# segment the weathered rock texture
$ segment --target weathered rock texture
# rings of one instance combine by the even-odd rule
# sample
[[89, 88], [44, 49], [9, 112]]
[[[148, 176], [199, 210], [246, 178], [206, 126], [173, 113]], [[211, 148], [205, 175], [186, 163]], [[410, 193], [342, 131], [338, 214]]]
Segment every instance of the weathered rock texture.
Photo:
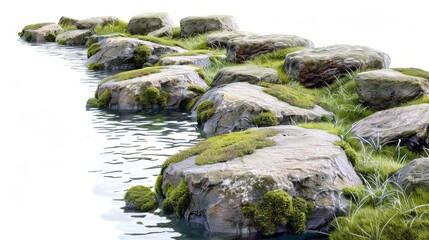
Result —
[[179, 47], [171, 46], [167, 46], [147, 41], [140, 40], [132, 38], [115, 37], [113, 38], [108, 38], [103, 40], [99, 43], [101, 50], [87, 60], [86, 65], [93, 64], [102, 64], [104, 67], [104, 69], [117, 70], [124, 70], [140, 68], [142, 67], [141, 62], [139, 65], [135, 60], [135, 55], [134, 50], [138, 47], [142, 45], [146, 45], [151, 51], [151, 55], [149, 61], [151, 63], [156, 63], [161, 55], [169, 53], [185, 52], [186, 50]]
[[164, 66], [169, 65], [187, 65], [191, 64], [194, 65], [199, 66], [205, 69], [209, 69], [211, 65], [211, 61], [210, 58], [213, 54], [198, 54], [200, 55], [182, 56], [170, 56], [162, 57], [159, 61], [160, 65]]
[[131, 34], [148, 35], [152, 35], [158, 37], [167, 36], [171, 36], [173, 31], [173, 22], [170, 17], [168, 13], [146, 13], [140, 14], [135, 16], [130, 20], [128, 25], [128, 29]]
[[242, 37], [253, 36], [257, 34], [255, 34], [250, 32], [236, 31], [222, 31], [224, 32], [219, 32], [213, 33], [208, 35], [207, 38], [208, 45], [215, 47], [226, 47], [229, 41], [233, 39]]
[[109, 109], [128, 111], [138, 111], [142, 109], [142, 107], [136, 99], [138, 95], [142, 93], [142, 87], [155, 87], [159, 90], [169, 93], [170, 96], [167, 103], [167, 107], [178, 109], [182, 101], [188, 101], [197, 96], [194, 92], [187, 90], [188, 86], [194, 85], [204, 88], [208, 87], [202, 78], [196, 73], [197, 68], [189, 66], [167, 66], [162, 69], [161, 68], [159, 73], [154, 73], [147, 75], [122, 81], [118, 81], [114, 78], [98, 86], [97, 93], [97, 98], [108, 88], [111, 93], [111, 99], [108, 105]]
[[296, 36], [290, 35], [273, 34], [269, 35], [250, 35], [242, 37], [234, 37], [229, 40], [227, 46], [227, 60], [240, 63], [255, 57], [262, 54], [286, 48], [295, 47], [304, 47], [313, 48], [313, 43], [309, 40]]
[[429, 158], [420, 158], [412, 161], [398, 171], [391, 177], [391, 181], [394, 181], [408, 190], [412, 190], [418, 187], [429, 189]]
[[316, 105], [313, 109], [304, 109], [293, 106], [265, 93], [262, 87], [243, 82], [239, 82], [220, 86], [212, 89], [205, 93], [195, 105], [193, 114], [196, 115], [196, 109], [201, 102], [208, 100], [214, 102], [215, 114], [204, 123], [203, 131], [208, 135], [216, 135], [230, 132], [243, 130], [252, 127], [256, 126], [253, 122], [253, 118], [265, 111], [272, 111], [276, 116], [279, 124], [290, 124], [300, 122], [315, 122], [320, 121], [323, 115], [330, 115], [333, 114]]
[[108, 24], [111, 24], [118, 20], [116, 17], [110, 16], [103, 16], [101, 17], [94, 17], [80, 20], [76, 22], [76, 27], [79, 29], [92, 29], [99, 25], [102, 26], [104, 26]]
[[177, 186], [183, 177], [191, 193], [191, 202], [185, 214], [185, 218], [189, 221], [203, 224], [211, 232], [218, 232], [240, 234], [244, 235], [255, 230], [248, 220], [243, 215], [240, 209], [241, 204], [248, 201], [255, 203], [260, 200], [267, 191], [278, 189], [286, 190], [291, 196], [298, 196], [315, 204], [315, 210], [307, 222], [307, 228], [317, 230], [328, 225], [335, 215], [342, 215], [348, 207], [349, 201], [342, 196], [342, 188], [346, 186], [357, 186], [362, 184], [342, 149], [332, 144], [336, 141], [340, 141], [338, 137], [323, 131], [306, 129], [294, 126], [280, 126], [272, 128], [280, 132], [271, 139], [277, 142], [275, 146], [256, 150], [253, 154], [236, 158], [227, 162], [208, 165], [196, 165], [194, 156], [181, 162], [169, 165], [164, 172], [162, 181]]
[[388, 69], [383, 69], [381, 70], [371, 71], [357, 74], [356, 81], [358, 88], [359, 100], [372, 108], [380, 110], [393, 107], [405, 102], [416, 99], [424, 95], [429, 95], [429, 80], [424, 78], [406, 75], [394, 70]]
[[[23, 39], [27, 41], [27, 42], [31, 42], [44, 43], [48, 41], [55, 41], [55, 38], [57, 34], [63, 30], [59, 25], [52, 23], [53, 24], [48, 24], [40, 27], [36, 29], [33, 29], [23, 30], [21, 37]], [[51, 37], [49, 35], [53, 35], [53, 39], [48, 38]]]
[[214, 15], [212, 16], [193, 16], [185, 18], [180, 21], [181, 32], [181, 36], [186, 37], [209, 32], [214, 31], [230, 31], [237, 30], [238, 28], [237, 24], [232, 16], [224, 15]]
[[86, 45], [84, 44], [88, 41], [87, 40], [86, 38], [94, 34], [89, 30], [72, 30], [59, 34], [56, 38], [56, 42], [65, 42], [65, 45], [73, 46], [78, 45]]
[[303, 86], [310, 87], [314, 87], [325, 86], [332, 83], [338, 78], [342, 77], [350, 73], [358, 70], [377, 69], [388, 68], [390, 64], [390, 57], [384, 53], [364, 46], [344, 45], [332, 45], [332, 46], [303, 50], [288, 54], [286, 57], [284, 68], [289, 77], [300, 82]]
[[411, 150], [414, 150], [429, 146], [428, 132], [429, 120], [429, 104], [419, 104], [417, 105], [394, 108], [377, 112], [355, 123], [352, 128], [353, 135], [375, 144], [395, 144], [399, 141]]
[[220, 70], [215, 76], [211, 85], [212, 86], [218, 86], [223, 84], [227, 84], [235, 82], [247, 82], [252, 84], [256, 84], [261, 82], [276, 83], [280, 83], [278, 72], [270, 68], [261, 67], [256, 65], [245, 65], [243, 66], [225, 67]]
[[80, 20], [72, 18], [66, 16], [62, 16], [59, 21], [58, 24], [61, 25], [75, 25], [76, 27], [76, 23]]

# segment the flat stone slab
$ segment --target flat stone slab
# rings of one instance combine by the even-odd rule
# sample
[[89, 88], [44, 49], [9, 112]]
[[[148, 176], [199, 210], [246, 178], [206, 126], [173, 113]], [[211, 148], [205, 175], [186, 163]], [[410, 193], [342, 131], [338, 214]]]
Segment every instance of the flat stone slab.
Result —
[[357, 74], [356, 81], [358, 88], [359, 100], [369, 106], [379, 110], [394, 107], [400, 104], [429, 94], [429, 80], [424, 78], [406, 75], [398, 71], [390, 69], [379, 70], [371, 71]]
[[194, 36], [194, 35], [206, 33], [213, 31], [231, 31], [239, 29], [234, 18], [228, 15], [212, 15], [210, 16], [194, 16], [183, 18], [180, 22], [181, 32], [181, 36], [184, 37]]
[[429, 189], [429, 158], [418, 158], [420, 159], [415, 159], [406, 165], [394, 174], [390, 179], [391, 181], [395, 182], [403, 187], [408, 190], [412, 190], [418, 187], [423, 188]]
[[397, 144], [400, 140], [409, 150], [415, 150], [420, 149], [423, 147], [429, 147], [428, 131], [429, 121], [429, 104], [419, 104], [410, 106], [393, 108], [386, 110], [379, 111], [353, 124], [352, 129], [353, 135], [354, 135], [368, 142], [381, 145], [388, 144]]
[[293, 196], [301, 197], [315, 204], [315, 209], [307, 221], [307, 228], [317, 230], [329, 225], [335, 215], [342, 215], [348, 210], [349, 202], [342, 194], [342, 189], [347, 186], [358, 186], [363, 184], [341, 148], [332, 144], [340, 139], [336, 136], [320, 130], [302, 128], [295, 126], [278, 126], [268, 128], [277, 130], [278, 134], [270, 138], [277, 143], [273, 146], [255, 150], [252, 154], [236, 158], [226, 162], [206, 165], [195, 165], [195, 156], [178, 163], [170, 164], [163, 173], [163, 183], [169, 183], [174, 186], [178, 185], [183, 177], [186, 182], [191, 193], [190, 205], [185, 212], [185, 220], [202, 224], [208, 231], [216, 233], [248, 234], [257, 231], [243, 215], [240, 209], [241, 204], [249, 201], [256, 204], [268, 190], [283, 189]]
[[387, 54], [364, 46], [346, 45], [332, 45], [330, 46], [304, 50], [288, 54], [286, 57], [284, 68], [285, 71], [291, 79], [299, 81], [304, 87], [316, 87], [325, 86], [332, 83], [337, 79], [347, 75], [352, 72], [359, 70], [368, 70], [388, 68], [390, 64], [390, 58]]
[[242, 37], [234, 37], [229, 40], [227, 46], [227, 60], [236, 62], [240, 63], [253, 58], [259, 55], [277, 50], [293, 47], [302, 47], [313, 48], [313, 43], [309, 40], [293, 35], [272, 34], [270, 35], [249, 35]]
[[187, 65], [191, 64], [194, 65], [199, 66], [205, 69], [209, 69], [211, 65], [211, 61], [210, 58], [213, 54], [198, 54], [200, 55], [182, 56], [171, 56], [161, 57], [159, 61], [159, 62], [161, 66], [172, 65]]
[[252, 84], [256, 84], [262, 82], [275, 83], [279, 83], [281, 82], [279, 78], [278, 72], [270, 68], [261, 67], [256, 65], [243, 65], [245, 66], [240, 66], [226, 67], [222, 68], [215, 76], [211, 86], [218, 86], [223, 84], [227, 84], [235, 82], [247, 82]]
[[112, 16], [103, 16], [99, 17], [93, 17], [85, 19], [78, 20], [75, 25], [79, 29], [94, 29], [96, 26], [101, 25], [99, 26], [104, 26], [108, 24], [111, 24], [118, 20], [116, 17]]
[[293, 106], [274, 97], [264, 92], [262, 87], [244, 82], [237, 82], [213, 88], [204, 94], [195, 105], [193, 111], [193, 115], [196, 116], [196, 109], [201, 102], [208, 100], [214, 103], [215, 112], [213, 116], [206, 121], [203, 126], [203, 131], [209, 136], [222, 134], [234, 131], [239, 131], [257, 126], [253, 122], [253, 118], [265, 111], [272, 111], [276, 116], [279, 124], [289, 124], [303, 122], [320, 122], [323, 115], [331, 115], [333, 114], [316, 105], [313, 109], [305, 109]]
[[[170, 17], [168, 13], [145, 13], [137, 15], [131, 18], [128, 24], [128, 30], [131, 34], [148, 35], [156, 35], [157, 37], [166, 36], [171, 36], [173, 29], [173, 22]], [[157, 33], [153, 33], [161, 29], [164, 29], [163, 34]]]
[[57, 36], [55, 41], [58, 42], [65, 42], [65, 45], [73, 46], [80, 45], [85, 45], [87, 40], [86, 38], [94, 34], [89, 30], [72, 30], [60, 34], [58, 35]]

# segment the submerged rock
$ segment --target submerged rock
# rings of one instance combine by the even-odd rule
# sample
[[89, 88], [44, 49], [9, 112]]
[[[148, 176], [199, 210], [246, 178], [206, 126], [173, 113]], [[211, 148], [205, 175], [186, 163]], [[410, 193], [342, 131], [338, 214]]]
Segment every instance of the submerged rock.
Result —
[[238, 27], [233, 17], [228, 15], [212, 15], [210, 16], [193, 16], [184, 18], [180, 21], [181, 35], [183, 37], [187, 37], [199, 34], [206, 33], [213, 31], [230, 31], [237, 30]]
[[172, 65], [187, 65], [191, 64], [194, 65], [199, 66], [205, 69], [209, 69], [211, 65], [211, 61], [210, 58], [213, 54], [199, 54], [197, 55], [192, 55], [186, 56], [188, 55], [178, 56], [169, 56], [161, 57], [159, 61], [159, 62], [161, 66]]
[[[153, 64], [157, 62], [160, 56], [169, 53], [185, 52], [187, 50], [174, 46], [167, 46], [147, 41], [131, 38], [117, 37], [111, 38], [111, 37], [101, 41], [99, 44], [99, 50], [86, 61], [86, 66], [90, 67], [95, 65], [99, 66], [103, 69], [116, 70], [125, 70], [141, 68], [144, 63], [148, 62]], [[146, 48], [139, 51], [139, 46], [146, 46]]]
[[359, 100], [369, 106], [375, 109], [384, 109], [396, 106], [407, 101], [414, 100], [422, 96], [429, 94], [429, 80], [424, 78], [406, 75], [398, 71], [390, 69], [383, 69], [381, 70], [371, 71], [357, 74], [356, 81], [358, 89]]
[[256, 84], [261, 82], [276, 83], [280, 83], [278, 72], [270, 68], [261, 67], [256, 65], [244, 65], [242, 66], [224, 67], [216, 74], [214, 78], [211, 86], [218, 86], [223, 84], [227, 84], [235, 82], [247, 82], [252, 84]]
[[79, 29], [93, 29], [97, 26], [104, 26], [108, 24], [112, 24], [119, 19], [115, 18], [117, 17], [109, 16], [103, 16], [101, 17], [94, 17], [80, 20], [76, 22], [76, 27]]
[[134, 16], [129, 22], [128, 25], [128, 29], [131, 34], [150, 35], [158, 37], [167, 36], [171, 36], [173, 31], [173, 22], [170, 17], [168, 13], [145, 13]]
[[197, 86], [204, 89], [209, 87], [207, 85], [197, 72], [198, 68], [189, 66], [166, 66], [164, 67], [155, 67], [142, 69], [120, 73], [102, 80], [102, 83], [98, 86], [96, 95], [99, 100], [103, 98], [103, 93], [107, 91], [110, 95], [105, 107], [111, 109], [125, 111], [141, 111], [144, 107], [145, 101], [149, 101], [153, 105], [162, 105], [157, 99], [142, 99], [152, 96], [142, 96], [145, 90], [151, 87], [156, 87], [160, 93], [165, 93], [165, 106], [158, 106], [173, 109], [179, 109], [181, 105], [189, 101], [197, 95], [187, 87], [191, 86]]
[[417, 105], [394, 108], [377, 112], [353, 124], [352, 131], [354, 135], [370, 143], [379, 145], [392, 144], [397, 144], [399, 140], [400, 143], [405, 145], [409, 150], [417, 150], [423, 147], [429, 147], [428, 131], [429, 121], [429, 104], [419, 104]]
[[28, 42], [35, 42], [40, 43], [51, 42], [55, 42], [55, 37], [56, 39], [57, 34], [63, 30], [58, 24], [52, 23], [41, 23], [37, 24], [27, 25], [19, 34], [21, 38]]
[[240, 63], [253, 58], [259, 55], [277, 50], [293, 47], [303, 47], [312, 48], [313, 44], [311, 41], [297, 36], [290, 35], [274, 34], [269, 35], [250, 35], [243, 37], [232, 38], [228, 41], [227, 50], [227, 60]]
[[274, 113], [279, 124], [289, 124], [301, 122], [314, 122], [321, 121], [322, 115], [332, 115], [332, 113], [328, 112], [319, 106], [315, 106], [311, 109], [305, 109], [293, 106], [274, 97], [264, 92], [264, 88], [244, 82], [237, 82], [216, 87], [210, 90], [203, 95], [195, 105], [193, 111], [193, 115], [197, 116], [197, 107], [205, 101], [209, 101], [213, 103], [213, 108], [211, 116], [204, 117], [203, 126], [203, 131], [210, 136], [247, 129], [256, 126], [253, 119], [260, 114], [269, 111]]
[[[292, 197], [300, 197], [315, 205], [315, 209], [307, 219], [307, 229], [318, 230], [329, 225], [334, 217], [345, 213], [349, 205], [349, 201], [342, 195], [342, 188], [349, 186], [358, 186], [362, 184], [342, 149], [333, 143], [340, 139], [336, 136], [320, 130], [306, 129], [294, 126], [280, 126], [268, 128], [258, 129], [254, 131], [274, 130], [278, 133], [268, 139], [274, 141], [275, 145], [255, 150], [253, 153], [232, 159], [226, 162], [203, 165], [195, 165], [196, 156], [190, 157], [177, 163], [171, 163], [165, 169], [162, 176], [162, 186], [178, 186], [183, 178], [190, 192], [191, 199], [184, 215], [187, 221], [202, 224], [209, 231], [213, 233], [230, 233], [243, 236], [256, 231], [250, 219], [243, 214], [241, 207], [247, 203], [255, 203], [263, 198], [268, 191], [280, 189], [287, 191]], [[230, 148], [225, 146], [225, 151]]]
[[420, 159], [415, 159], [406, 165], [394, 174], [390, 179], [392, 181], [397, 183], [408, 190], [412, 190], [418, 187], [423, 188], [429, 189], [429, 158], [418, 158]]
[[284, 68], [289, 77], [300, 82], [303, 86], [310, 87], [316, 87], [325, 86], [346, 75], [354, 71], [363, 70], [388, 68], [390, 64], [390, 57], [384, 53], [364, 46], [344, 45], [332, 45], [332, 46], [303, 50], [288, 54], [286, 57]]
[[80, 45], [84, 45], [87, 41], [87, 37], [88, 37], [94, 34], [89, 30], [71, 30], [57, 35], [56, 40], [59, 44], [67, 45], [71, 46]]

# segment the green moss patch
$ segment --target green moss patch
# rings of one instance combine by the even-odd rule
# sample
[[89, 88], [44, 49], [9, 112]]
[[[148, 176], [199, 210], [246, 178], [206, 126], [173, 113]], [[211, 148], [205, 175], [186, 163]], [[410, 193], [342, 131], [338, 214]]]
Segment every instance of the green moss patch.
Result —
[[354, 167], [356, 165], [359, 160], [359, 157], [356, 151], [351, 147], [349, 143], [343, 140], [341, 141], [334, 142], [334, 145], [341, 147], [345, 153], [348, 159]]
[[34, 30], [38, 29], [47, 25], [53, 24], [55, 23], [50, 22], [46, 22], [44, 23], [40, 23], [27, 25], [23, 28], [21, 32], [18, 33], [19, 36], [22, 37], [25, 31], [28, 30]]
[[67, 45], [67, 40], [65, 39], [61, 39], [58, 41], [58, 45]]
[[117, 81], [123, 81], [148, 75], [156, 73], [159, 73], [161, 69], [166, 68], [164, 67], [146, 67], [146, 68], [128, 71], [119, 73], [113, 76], [113, 78]]
[[335, 135], [338, 135], [343, 132], [343, 129], [331, 123], [323, 122], [319, 122], [315, 123], [300, 123], [296, 125], [298, 126], [309, 129], [318, 129], [323, 130]]
[[273, 112], [269, 111], [267, 112], [263, 112], [254, 118], [253, 121], [258, 127], [263, 127], [274, 126], [278, 125], [277, 117], [276, 116]]
[[165, 214], [171, 214], [175, 212], [177, 216], [183, 216], [190, 203], [191, 197], [189, 189], [184, 179], [182, 179], [179, 185], [175, 188], [172, 186], [168, 187], [167, 191], [166, 192], [166, 198], [163, 203], [162, 207]]
[[419, 77], [425, 78], [429, 80], [429, 72], [423, 70], [418, 68], [394, 68], [392, 69], [400, 72], [406, 75], [414, 76]]
[[107, 24], [103, 26], [99, 25], [98, 25], [93, 29], [94, 33], [94, 34], [101, 35], [107, 35], [117, 33], [128, 33], [128, 23], [125, 21], [121, 20], [117, 20], [112, 23]]
[[124, 200], [126, 201], [128, 207], [131, 208], [146, 212], [155, 209], [158, 205], [158, 201], [156, 195], [149, 187], [143, 186], [134, 186], [129, 189], [128, 190], [124, 196]]
[[199, 86], [193, 85], [191, 85], [187, 87], [188, 90], [193, 92], [198, 95], [203, 95], [206, 91], [207, 90]]
[[174, 40], [165, 38], [150, 36], [146, 36], [134, 35], [130, 37], [136, 38], [140, 40], [148, 41], [151, 42], [167, 46], [174, 46], [183, 47], [181, 43], [181, 42]]
[[200, 124], [204, 123], [214, 115], [216, 110], [215, 109], [214, 104], [213, 102], [209, 100], [205, 100], [199, 104], [196, 110], [197, 110], [197, 122]]
[[167, 107], [167, 103], [169, 96], [170, 95], [166, 92], [158, 90], [156, 87], [150, 87], [146, 88], [143, 86], [141, 90], [142, 93], [137, 96], [137, 100], [143, 108], [145, 110], [149, 110], [156, 109], [161, 110]]
[[45, 41], [48, 42], [55, 42], [56, 36], [56, 34], [52, 32], [47, 33], [44, 37]]
[[143, 66], [143, 64], [147, 63], [149, 60], [152, 53], [150, 48], [149, 47], [145, 45], [142, 45], [138, 47], [134, 50], [134, 57], [136, 64]]
[[199, 68], [197, 68], [196, 71], [200, 77], [204, 80], [207, 85], [210, 86], [213, 80], [208, 76], [204, 70], [205, 69]]
[[265, 83], [260, 83], [261, 86], [265, 87], [264, 92], [273, 96], [291, 105], [307, 109], [312, 109], [316, 104], [316, 98], [313, 96], [309, 94], [305, 94], [304, 92], [297, 90], [285, 85], [280, 85]]
[[91, 70], [104, 70], [104, 64], [98, 63], [91, 63], [89, 64], [88, 65], [88, 69]]
[[73, 30], [77, 30], [77, 29], [76, 25], [70, 24], [60, 24], [60, 25], [63, 30], [62, 32], [72, 31]]
[[87, 58], [89, 58], [96, 54], [97, 53], [101, 50], [101, 45], [98, 43], [94, 43], [90, 45], [87, 51]]

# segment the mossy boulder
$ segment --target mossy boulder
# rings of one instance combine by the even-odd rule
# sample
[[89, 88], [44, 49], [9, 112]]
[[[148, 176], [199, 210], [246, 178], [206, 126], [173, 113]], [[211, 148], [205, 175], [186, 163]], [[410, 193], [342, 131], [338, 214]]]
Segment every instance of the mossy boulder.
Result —
[[298, 51], [288, 54], [285, 61], [284, 68], [285, 71], [291, 79], [298, 81], [305, 87], [319, 87], [328, 85], [332, 83], [337, 79], [357, 71], [380, 69], [388, 68], [390, 64], [390, 58], [387, 54], [365, 46], [347, 45], [333, 45], [329, 46]]
[[429, 104], [418, 104], [413, 106], [399, 107], [379, 111], [353, 124], [352, 131], [355, 136], [362, 139], [367, 143], [376, 146], [382, 146], [388, 144], [397, 145], [399, 142], [411, 150], [417, 150], [429, 147], [428, 127], [429, 123]]
[[380, 110], [397, 106], [402, 103], [416, 99], [423, 96], [429, 96], [429, 79], [407, 75], [391, 69], [381, 69], [383, 70], [378, 70], [360, 73], [356, 77], [356, 81], [358, 89], [359, 100], [365, 104], [375, 109]]
[[276, 83], [280, 83], [279, 75], [278, 72], [270, 68], [261, 67], [256, 65], [245, 65], [241, 66], [226, 67], [222, 68], [215, 76], [212, 83], [212, 86], [218, 86], [223, 84], [227, 84], [235, 82], [247, 82], [253, 84], [257, 84], [261, 82]]
[[157, 208], [158, 204], [158, 200], [155, 193], [148, 187], [144, 186], [134, 186], [127, 190], [127, 191], [124, 196], [124, 199], [126, 203], [126, 207], [130, 209], [134, 209], [139, 210], [144, 212], [152, 210]]
[[210, 136], [227, 133], [233, 131], [240, 131], [251, 127], [255, 127], [254, 118], [264, 112], [270, 111], [275, 115], [279, 124], [292, 124], [302, 122], [320, 122], [323, 115], [332, 115], [332, 113], [328, 112], [319, 106], [315, 105], [309, 109], [306, 109], [294, 106], [264, 92], [265, 88], [244, 82], [237, 82], [216, 87], [211, 89], [203, 95], [193, 107], [193, 116], [198, 117], [198, 108], [201, 103], [205, 101], [211, 101], [214, 106], [209, 115], [211, 117], [206, 117], [203, 123], [203, 131]]
[[205, 69], [209, 69], [211, 65], [211, 62], [210, 57], [214, 54], [204, 54], [190, 55], [186, 55], [186, 51], [183, 55], [169, 56], [165, 56], [161, 57], [159, 61], [160, 65], [164, 66], [171, 65], [195, 65], [201, 67]]
[[[168, 46], [133, 38], [117, 37], [109, 37], [99, 42], [100, 46], [100, 50], [89, 58], [86, 63], [86, 67], [90, 64], [102, 64], [106, 70], [125, 70], [142, 68], [143, 64], [146, 62], [153, 64], [159, 60], [159, 57], [165, 54], [171, 53], [183, 52], [187, 50], [174, 46]], [[150, 50], [150, 56], [146, 56], [149, 54]]]
[[111, 92], [111, 97], [107, 108], [122, 111], [130, 111], [151, 110], [151, 108], [164, 109], [162, 108], [176, 109], [180, 108], [192, 99], [198, 95], [193, 91], [188, 89], [189, 86], [197, 86], [203, 89], [209, 88], [197, 72], [197, 68], [189, 66], [162, 66], [160, 67], [149, 67], [132, 71], [122, 72], [104, 79], [99, 84], [96, 94], [97, 98], [107, 89]]
[[421, 188], [429, 190], [429, 158], [418, 158], [420, 159], [415, 159], [406, 165], [398, 171], [390, 178], [392, 182], [394, 182], [400, 185], [406, 189], [406, 190], [411, 191], [417, 188]]
[[54, 23], [40, 23], [36, 24], [33, 24], [25, 26], [21, 32], [19, 34], [20, 37], [24, 40], [28, 42], [35, 42], [40, 43], [51, 42], [55, 42], [55, 39], [57, 35], [58, 34], [63, 30], [60, 26]]
[[172, 36], [173, 32], [173, 22], [170, 17], [168, 13], [143, 13], [132, 17], [128, 24], [128, 30], [131, 34], [146, 35], [150, 35], [158, 37], [167, 36]]
[[77, 19], [65, 16], [63, 16], [59, 19], [58, 24], [59, 25], [71, 25], [76, 26], [76, 24], [79, 20]]
[[[178, 186], [183, 180], [190, 191], [190, 202], [184, 213], [185, 220], [202, 224], [207, 230], [217, 233], [241, 234], [241, 238], [258, 230], [267, 234], [291, 230], [301, 234], [305, 229], [319, 230], [328, 226], [335, 215], [345, 214], [349, 206], [349, 201], [342, 194], [342, 189], [347, 186], [360, 186], [362, 182], [355, 172], [342, 148], [333, 144], [340, 139], [336, 136], [320, 130], [306, 129], [294, 126], [279, 126], [275, 127], [262, 128], [216, 136], [205, 141], [168, 159], [163, 165], [162, 177], [157, 184], [163, 195], [168, 195], [168, 186]], [[289, 206], [281, 204], [277, 197], [263, 196], [272, 190], [283, 191], [279, 199], [285, 199]], [[276, 228], [264, 230], [263, 223], [272, 221]], [[256, 148], [246, 150], [251, 144]], [[269, 214], [268, 218], [264, 217], [264, 213]]]
[[212, 15], [210, 16], [193, 16], [184, 18], [180, 20], [181, 36], [184, 37], [188, 37], [193, 36], [199, 34], [206, 33], [214, 31], [231, 31], [239, 29], [234, 18], [228, 15]]
[[71, 30], [57, 35], [55, 41], [59, 43], [65, 43], [60, 45], [64, 45], [73, 46], [80, 45], [85, 45], [88, 37], [94, 34], [89, 30]]
[[101, 17], [94, 17], [78, 20], [75, 25], [79, 29], [93, 29], [97, 26], [104, 26], [108, 24], [112, 24], [119, 19], [113, 16], [103, 16]]
[[245, 61], [253, 58], [259, 55], [278, 50], [294, 47], [304, 47], [313, 48], [313, 43], [309, 40], [305, 39], [298, 36], [290, 35], [274, 34], [269, 35], [250, 35], [243, 37], [232, 38], [228, 41], [227, 48], [227, 59], [234, 62], [241, 63]]

